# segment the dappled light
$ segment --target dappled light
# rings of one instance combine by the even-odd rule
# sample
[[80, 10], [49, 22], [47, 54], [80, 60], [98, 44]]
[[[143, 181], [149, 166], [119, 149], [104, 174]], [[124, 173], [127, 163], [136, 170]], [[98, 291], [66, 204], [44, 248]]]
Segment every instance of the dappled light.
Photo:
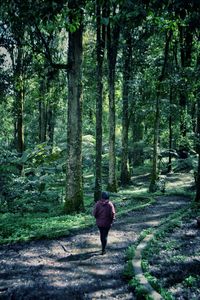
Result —
[[31, 299], [32, 289], [36, 290], [39, 297], [43, 297], [44, 293], [49, 297], [53, 296], [54, 299], [67, 299], [64, 297], [81, 297], [81, 299], [90, 299], [106, 297], [121, 297], [124, 299], [133, 299], [132, 291], [131, 293], [122, 278], [125, 256], [128, 246], [136, 241], [141, 231], [148, 228], [157, 227], [160, 222], [171, 214], [176, 209], [189, 206], [189, 200], [185, 197], [175, 196], [162, 197], [164, 196], [157, 196], [156, 205], [144, 208], [134, 212], [129, 212], [125, 218], [117, 218], [111, 229], [108, 241], [108, 250], [105, 256], [101, 256], [99, 235], [96, 229], [89, 229], [82, 233], [66, 238], [62, 238], [51, 241], [42, 241], [32, 242], [26, 245], [21, 244], [8, 246], [1, 246], [0, 251], [1, 259], [2, 263], [0, 267], [2, 276], [0, 281], [5, 295], [12, 295], [16, 297], [24, 293], [26, 299]]
[[200, 85], [200, 0], [161, 0], [50, 0], [16, 0], [0, 0], [0, 214], [0, 300], [114, 300], [159, 299], [200, 300]]

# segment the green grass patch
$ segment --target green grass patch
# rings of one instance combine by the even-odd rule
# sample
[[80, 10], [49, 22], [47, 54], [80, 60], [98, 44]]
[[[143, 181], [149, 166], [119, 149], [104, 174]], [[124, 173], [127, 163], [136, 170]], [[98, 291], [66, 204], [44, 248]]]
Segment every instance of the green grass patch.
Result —
[[187, 277], [184, 279], [184, 280], [183, 284], [187, 287], [193, 287], [198, 286], [198, 284], [200, 281], [200, 276], [198, 275], [191, 275]]
[[[93, 197], [89, 195], [85, 197], [84, 201], [85, 203], [85, 211], [86, 212], [72, 215], [64, 215], [62, 211], [62, 204], [52, 207], [46, 212], [23, 213], [19, 212], [15, 213], [4, 213], [0, 214], [0, 244], [6, 244], [18, 242], [22, 242], [37, 239], [50, 239], [68, 235], [73, 232], [95, 225], [95, 220], [92, 214], [94, 204]], [[133, 210], [141, 208], [152, 203], [153, 200], [144, 195], [139, 195], [133, 197], [130, 192], [126, 197], [126, 200], [123, 200], [124, 194], [118, 193], [120, 194], [112, 195], [111, 200], [115, 204], [116, 210], [116, 218], [120, 218], [125, 214]]]
[[[166, 251], [172, 253], [174, 249], [179, 250], [181, 246], [178, 244], [177, 240], [171, 239], [168, 241], [165, 240], [167, 235], [169, 235], [181, 226], [183, 220], [186, 220], [192, 216], [193, 218], [200, 213], [197, 209], [192, 209], [192, 205], [186, 209], [182, 209], [176, 212], [162, 222], [160, 226], [156, 231], [153, 238], [147, 245], [142, 254], [142, 265], [145, 276], [154, 289], [158, 291], [162, 295], [163, 299], [168, 300], [174, 300], [173, 295], [169, 291], [162, 287], [161, 282], [156, 278], [152, 276], [149, 272], [149, 261], [156, 252], [158, 255], [160, 251]], [[184, 280], [183, 284], [188, 287], [194, 287], [196, 283], [199, 279], [199, 276], [189, 276]], [[169, 258], [171, 263], [183, 263], [188, 260], [186, 256], [181, 254], [177, 255], [174, 255]]]
[[72, 216], [71, 215], [55, 216], [41, 216], [35, 215], [17, 216], [9, 213], [7, 214], [1, 215], [0, 222], [0, 243], [11, 243], [31, 240], [34, 239], [51, 238], [55, 238], [60, 236], [67, 235], [74, 230], [78, 229], [85, 228], [93, 224], [93, 219], [91, 215], [84, 214], [80, 214]]
[[[177, 243], [174, 239], [162, 245], [162, 249], [159, 247], [161, 246], [160, 242], [166, 235], [180, 227], [183, 219], [189, 216], [194, 214], [194, 210], [190, 207], [179, 210], [173, 214], [163, 220], [158, 229], [155, 231], [154, 238], [149, 241], [147, 245], [142, 254], [142, 267], [144, 274], [148, 281], [155, 290], [162, 295], [163, 299], [169, 300], [173, 300], [174, 298], [171, 293], [162, 287], [158, 279], [153, 276], [149, 273], [149, 260], [154, 253], [159, 253], [160, 250], [169, 251], [173, 250], [175, 246], [177, 249]], [[131, 246], [127, 249], [126, 256], [127, 261], [124, 270], [124, 275], [125, 279], [129, 282], [129, 284], [134, 290], [138, 297], [144, 299], [150, 299], [148, 294], [145, 288], [140, 283], [134, 274], [132, 263], [137, 245], [149, 234], [153, 232], [153, 228], [147, 229], [149, 230], [144, 230], [140, 235], [137, 241]], [[186, 278], [184, 284], [189, 286], [196, 283], [199, 278], [192, 276]], [[185, 256], [178, 256], [170, 258], [173, 260], [178, 261], [183, 261], [187, 260]], [[198, 215], [199, 214], [198, 210], [195, 210], [195, 214]]]

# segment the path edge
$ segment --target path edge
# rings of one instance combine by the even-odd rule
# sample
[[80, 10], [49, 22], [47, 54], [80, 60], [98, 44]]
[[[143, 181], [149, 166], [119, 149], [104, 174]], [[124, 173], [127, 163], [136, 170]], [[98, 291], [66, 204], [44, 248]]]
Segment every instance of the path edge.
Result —
[[164, 299], [152, 286], [144, 275], [142, 268], [142, 252], [146, 247], [148, 243], [154, 236], [154, 234], [152, 233], [150, 233], [140, 242], [136, 248], [134, 257], [132, 260], [132, 264], [134, 271], [135, 276], [134, 277], [139, 281], [140, 287], [141, 285], [144, 289], [144, 290], [148, 292], [148, 296], [155, 300], [162, 300]]

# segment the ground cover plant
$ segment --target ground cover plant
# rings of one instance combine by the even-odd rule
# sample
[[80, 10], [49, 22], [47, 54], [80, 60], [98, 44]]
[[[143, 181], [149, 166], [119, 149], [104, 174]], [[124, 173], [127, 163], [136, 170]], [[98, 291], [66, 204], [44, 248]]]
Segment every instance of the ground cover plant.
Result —
[[[116, 207], [118, 219], [131, 222], [123, 225], [132, 242], [131, 232], [133, 223], [131, 216], [149, 208], [150, 213], [153, 202], [162, 211], [162, 204], [156, 201], [160, 195], [174, 197], [173, 208], [175, 200], [182, 205], [181, 197], [192, 195], [196, 204], [200, 204], [200, 83], [199, 34], [200, 2], [196, 0], [163, 1], [153, 0], [129, 1], [110, 0], [28, 1], [13, 1], [1, 0], [0, 5], [0, 154], [0, 244], [9, 244], [39, 239], [41, 248], [47, 243], [54, 242], [53, 238], [64, 237], [84, 230], [94, 230], [95, 221], [92, 215], [93, 202], [99, 200], [102, 190], [108, 191]], [[185, 280], [185, 284], [195, 284], [199, 279], [188, 276]], [[134, 233], [134, 239], [144, 228], [142, 222]], [[165, 245], [169, 251], [177, 245], [172, 241]], [[178, 259], [184, 261], [184, 254], [177, 255]], [[148, 228], [154, 226], [149, 220]], [[128, 246], [129, 241], [120, 240]], [[125, 235], [119, 230], [121, 238]], [[47, 265], [44, 257], [43, 266]], [[10, 298], [16, 297], [11, 292]]]
[[[9, 212], [0, 214], [0, 244], [11, 243], [36, 239], [49, 238], [55, 238], [61, 236], [68, 235], [77, 230], [80, 230], [94, 225], [95, 223], [92, 213], [94, 202], [92, 195], [86, 197], [85, 201], [86, 203], [86, 208], [84, 213], [68, 215], [63, 214], [62, 205], [54, 205], [49, 212], [29, 213], [24, 212], [21, 214], [20, 212], [14, 213]], [[152, 198], [148, 195], [143, 193], [140, 195], [127, 190], [122, 191], [124, 192], [113, 195], [117, 212], [117, 217], [124, 216], [122, 215], [129, 212], [129, 211], [141, 208], [152, 203]]]
[[[197, 222], [197, 218], [200, 214], [200, 210], [196, 207], [191, 206], [189, 209], [185, 209], [175, 213], [162, 223], [159, 229], [154, 232], [154, 237], [148, 244], [142, 254], [142, 266], [145, 277], [156, 291], [162, 295], [163, 299], [169, 300], [182, 299], [198, 299], [200, 291], [200, 275], [199, 271], [200, 265], [200, 254], [199, 250], [200, 246], [200, 230]], [[137, 246], [144, 237], [149, 234], [152, 230], [142, 232], [139, 239], [127, 251], [127, 262], [124, 271], [124, 276], [134, 290], [138, 297], [139, 298], [150, 299], [148, 292], [134, 276], [132, 261]]]
[[200, 231], [196, 219], [200, 212], [198, 209], [191, 208], [187, 213], [180, 215], [176, 222], [172, 221], [170, 225], [164, 227], [163, 231], [157, 234], [148, 246], [144, 254], [144, 264], [146, 272], [157, 282], [157, 287], [165, 299], [198, 299], [200, 291], [200, 275], [199, 271], [200, 267], [200, 254], [199, 250], [200, 246]]
[[[37, 214], [38, 219], [35, 223], [30, 219], [29, 227], [26, 233], [32, 233], [31, 227], [36, 230], [36, 235], [28, 240], [39, 238], [40, 240], [27, 243], [15, 243], [16, 237], [6, 245], [0, 247], [2, 261], [1, 270], [2, 274], [0, 295], [17, 298], [24, 297], [29, 300], [35, 292], [41, 298], [49, 297], [56, 299], [63, 299], [63, 287], [70, 299], [90, 299], [96, 297], [96, 292], [104, 299], [125, 296], [121, 299], [132, 299], [136, 294], [140, 300], [146, 292], [133, 278], [131, 263], [127, 269], [126, 274], [122, 275], [124, 265], [125, 251], [134, 241], [136, 246], [152, 229], [153, 224], [159, 223], [162, 218], [166, 224], [166, 217], [180, 209], [185, 205], [190, 205], [191, 199], [187, 197], [183, 198], [180, 188], [184, 183], [184, 187], [191, 185], [192, 174], [182, 174], [181, 183], [177, 180], [181, 174], [175, 174], [166, 177], [168, 191], [172, 192], [169, 187], [176, 182], [176, 196], [161, 193], [153, 196], [143, 192], [148, 183], [147, 176], [138, 175], [134, 177], [135, 186], [120, 190], [117, 194], [111, 194], [117, 209], [117, 218], [114, 224], [109, 239], [108, 252], [103, 258], [100, 252], [98, 230], [94, 224], [94, 220], [91, 215], [91, 210], [93, 206], [93, 197], [87, 195], [87, 203], [85, 213], [75, 216], [77, 214], [65, 215], [59, 210], [44, 213], [41, 219], [41, 212]], [[131, 271], [131, 282], [135, 287], [133, 294], [124, 280], [128, 275], [128, 271]], [[81, 230], [85, 225], [84, 220], [84, 214], [90, 216], [92, 222], [87, 229]], [[185, 282], [191, 285], [197, 279], [189, 276]], [[28, 221], [24, 217], [29, 215], [18, 213], [19, 220]], [[167, 249], [171, 249], [175, 242], [167, 244]], [[148, 273], [147, 276], [157, 284], [153, 276]], [[37, 235], [41, 226], [43, 235]], [[13, 214], [12, 227], [14, 228], [14, 219], [16, 214]], [[18, 230], [24, 226], [16, 223]], [[129, 248], [129, 254], [134, 253], [134, 249]], [[52, 232], [58, 230], [53, 239]], [[9, 221], [5, 219], [4, 229]], [[28, 217], [34, 217], [33, 212]], [[143, 261], [143, 267], [148, 264]], [[87, 282], [92, 282], [89, 288]], [[19, 241], [23, 237], [17, 237]], [[183, 259], [179, 255], [179, 260]]]

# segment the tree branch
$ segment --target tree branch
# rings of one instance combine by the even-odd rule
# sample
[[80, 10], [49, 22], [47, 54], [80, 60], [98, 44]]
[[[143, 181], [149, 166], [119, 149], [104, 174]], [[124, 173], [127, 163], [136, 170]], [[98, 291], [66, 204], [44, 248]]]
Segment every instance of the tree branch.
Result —
[[35, 27], [37, 31], [37, 34], [43, 45], [45, 49], [45, 51], [43, 53], [45, 56], [47, 60], [51, 66], [53, 68], [58, 69], [69, 70], [70, 68], [70, 66], [67, 62], [66, 64], [62, 63], [57, 63], [53, 62], [51, 54], [50, 49], [47, 42], [41, 32], [38, 26], [37, 25], [36, 23], [35, 26]]

